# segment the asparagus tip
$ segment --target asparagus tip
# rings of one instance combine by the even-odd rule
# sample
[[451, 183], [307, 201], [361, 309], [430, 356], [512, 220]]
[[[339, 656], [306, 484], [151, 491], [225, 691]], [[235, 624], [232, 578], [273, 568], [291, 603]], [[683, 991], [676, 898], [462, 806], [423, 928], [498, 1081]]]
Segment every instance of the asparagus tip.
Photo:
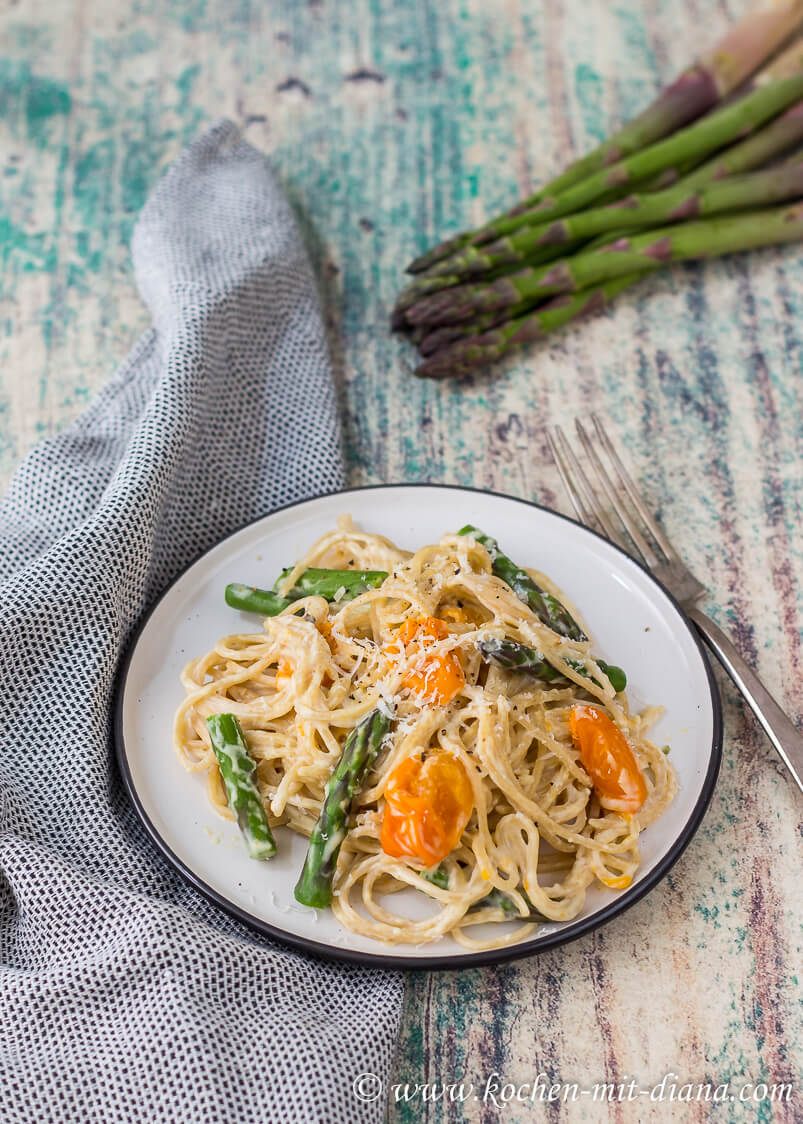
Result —
[[462, 373], [448, 362], [448, 357], [442, 350], [429, 356], [414, 369], [415, 376], [424, 379], [439, 379]]

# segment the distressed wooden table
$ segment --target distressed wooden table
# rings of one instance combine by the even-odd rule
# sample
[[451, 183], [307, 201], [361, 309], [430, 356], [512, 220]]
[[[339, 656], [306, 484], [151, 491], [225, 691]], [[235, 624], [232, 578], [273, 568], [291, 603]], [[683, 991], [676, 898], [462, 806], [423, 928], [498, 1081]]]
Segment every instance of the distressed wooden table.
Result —
[[[803, 708], [801, 483], [803, 459], [803, 254], [795, 247], [706, 265], [674, 268], [628, 292], [605, 314], [473, 381], [435, 385], [410, 378], [411, 353], [387, 333], [388, 312], [402, 267], [414, 251], [512, 201], [636, 110], [747, 5], [680, 0], [439, 0], [269, 0], [10, 1], [0, 17], [3, 338], [0, 374], [0, 472], [4, 480], [34, 441], [68, 423], [114, 369], [147, 322], [132, 282], [128, 244], [135, 216], [162, 169], [206, 122], [225, 114], [240, 122], [248, 139], [269, 152], [300, 214], [321, 281], [342, 405], [351, 481], [433, 480], [491, 487], [566, 509], [542, 427], [597, 409], [610, 421], [688, 563], [711, 585], [710, 608], [793, 717]], [[725, 765], [703, 828], [671, 874], [648, 898], [603, 930], [556, 952], [494, 970], [410, 975], [394, 1080], [410, 1087], [389, 1110], [391, 1121], [801, 1120], [801, 1088], [789, 1104], [728, 1099], [716, 1105], [668, 1100], [670, 1084], [710, 1082], [715, 1086], [799, 1081], [803, 1028], [798, 973], [801, 964], [800, 803], [770, 748], [727, 681], [720, 677], [725, 709]], [[470, 1081], [482, 1094], [493, 1073], [508, 1084], [624, 1082], [650, 1087], [669, 1073], [665, 1100], [607, 1104], [589, 1101], [454, 1101], [414, 1086]]]

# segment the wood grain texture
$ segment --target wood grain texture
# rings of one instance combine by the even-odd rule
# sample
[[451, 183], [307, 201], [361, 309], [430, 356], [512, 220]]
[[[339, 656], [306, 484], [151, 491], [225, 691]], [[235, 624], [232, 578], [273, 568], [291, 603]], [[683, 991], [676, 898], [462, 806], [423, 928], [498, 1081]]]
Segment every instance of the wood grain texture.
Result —
[[[696, 0], [394, 0], [271, 0], [263, 5], [242, 0], [29, 0], [0, 14], [0, 235], [3, 332], [0, 344], [0, 473], [4, 481], [33, 442], [68, 423], [114, 369], [148, 321], [133, 285], [127, 246], [136, 214], [163, 168], [204, 124], [225, 113], [240, 123], [247, 138], [269, 152], [303, 223], [327, 308], [352, 482], [427, 480], [495, 488], [567, 510], [542, 428], [596, 410], [609, 420], [673, 539], [712, 591], [707, 605], [792, 716], [803, 718], [801, 485], [803, 481], [803, 256], [797, 247], [668, 270], [625, 293], [611, 310], [474, 379], [438, 385], [411, 378], [412, 354], [387, 331], [388, 314], [405, 262], [437, 238], [476, 223], [529, 190], [649, 101], [654, 92], [749, 5], [747, 0], [709, 5]], [[799, 1082], [803, 1020], [798, 973], [801, 965], [800, 804], [765, 739], [723, 677], [725, 748], [721, 779], [702, 829], [670, 876], [644, 901], [604, 929], [562, 950], [495, 970], [411, 975], [395, 1075], [398, 1082], [483, 1082], [494, 1072], [516, 1085], [546, 1072], [555, 1082], [637, 1081], [650, 1086], [671, 1070], [683, 1081]], [[390, 1108], [390, 1121], [609, 1121], [618, 1123], [714, 1119], [706, 1104], [451, 1104], [419, 1098]], [[716, 1108], [716, 1120], [792, 1121], [803, 1117], [800, 1087], [791, 1104], [729, 1102]]]

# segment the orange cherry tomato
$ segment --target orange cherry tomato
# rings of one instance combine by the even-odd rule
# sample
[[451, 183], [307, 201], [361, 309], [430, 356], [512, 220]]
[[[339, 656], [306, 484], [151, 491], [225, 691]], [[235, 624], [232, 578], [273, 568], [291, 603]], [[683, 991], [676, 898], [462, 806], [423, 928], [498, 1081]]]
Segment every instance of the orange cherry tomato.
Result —
[[292, 663], [288, 662], [282, 662], [278, 667], [275, 676], [275, 681], [276, 691], [281, 690], [288, 686], [292, 678], [294, 669]]
[[461, 761], [447, 752], [436, 752], [422, 761], [419, 757], [407, 757], [391, 773], [385, 789], [385, 806], [381, 829], [381, 845], [386, 854], [399, 858], [418, 858], [428, 867], [435, 865], [448, 855], [458, 843], [472, 812], [473, 794], [470, 780]]
[[576, 705], [570, 711], [570, 727], [573, 740], [580, 752], [583, 765], [588, 773], [604, 807], [614, 811], [637, 812], [646, 800], [647, 791], [645, 780], [631, 748], [622, 732], [605, 713], [590, 705]]
[[336, 644], [332, 636], [332, 623], [326, 619], [324, 619], [316, 622], [316, 627], [319, 632], [326, 640], [331, 652], [334, 654], [336, 650]]
[[[440, 705], [444, 705], [457, 695], [465, 684], [465, 676], [458, 656], [455, 652], [434, 653], [430, 658], [417, 662], [416, 666], [404, 677], [403, 685]], [[445, 621], [432, 617], [424, 617], [416, 619], [408, 619], [401, 626], [389, 651], [403, 647], [408, 655], [450, 635]]]
[[[278, 665], [275, 675], [275, 686], [277, 691], [284, 689], [291, 681], [294, 670], [293, 664], [288, 661], [284, 661]], [[326, 640], [331, 652], [335, 652], [335, 643], [331, 636], [332, 626], [330, 622], [325, 619], [316, 623], [316, 627], [320, 633]], [[322, 679], [323, 686], [330, 686], [332, 681], [327, 672]]]

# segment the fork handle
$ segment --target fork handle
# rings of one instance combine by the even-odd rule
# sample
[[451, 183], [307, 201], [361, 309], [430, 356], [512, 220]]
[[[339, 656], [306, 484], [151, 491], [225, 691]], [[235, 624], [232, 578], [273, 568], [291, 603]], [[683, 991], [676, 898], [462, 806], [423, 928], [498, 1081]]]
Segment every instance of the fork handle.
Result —
[[695, 607], [686, 607], [686, 614], [698, 628], [707, 644], [717, 657], [752, 710], [800, 789], [803, 791], [803, 737], [728, 638], [707, 616]]

